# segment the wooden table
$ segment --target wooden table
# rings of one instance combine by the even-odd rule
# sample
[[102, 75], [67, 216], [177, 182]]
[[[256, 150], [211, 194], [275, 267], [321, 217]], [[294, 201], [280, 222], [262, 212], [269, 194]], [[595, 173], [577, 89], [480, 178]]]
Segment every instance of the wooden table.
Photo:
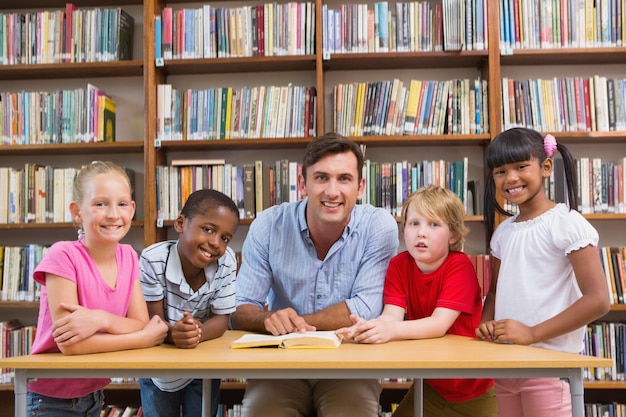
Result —
[[[162, 377], [213, 378], [234, 377], [257, 378], [306, 378], [333, 379], [401, 377], [415, 379], [415, 416], [422, 417], [422, 383], [424, 378], [529, 377], [557, 377], [569, 379], [574, 417], [584, 417], [583, 367], [612, 367], [611, 359], [558, 352], [523, 346], [499, 344], [450, 335], [436, 339], [392, 342], [380, 345], [368, 345], [345, 343], [337, 349], [283, 349], [273, 348], [229, 349], [230, 342], [244, 333], [230, 330], [223, 337], [203, 343], [193, 350], [185, 350], [166, 345], [145, 349], [96, 354], [69, 356], [58, 354], [43, 354], [0, 359], [0, 367], [15, 368], [15, 417], [24, 417], [26, 406], [27, 379], [38, 377], [75, 377], [79, 378], [102, 377]], [[204, 399], [209, 399], [210, 384], [206, 383]], [[204, 413], [208, 415], [209, 401], [204, 401]]]

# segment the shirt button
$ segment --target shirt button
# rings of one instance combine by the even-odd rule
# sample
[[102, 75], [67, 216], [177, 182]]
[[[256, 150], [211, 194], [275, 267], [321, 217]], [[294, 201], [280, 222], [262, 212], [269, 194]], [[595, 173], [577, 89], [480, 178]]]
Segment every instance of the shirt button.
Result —
[[318, 294], [317, 297], [317, 299], [321, 299], [322, 297], [323, 296]]

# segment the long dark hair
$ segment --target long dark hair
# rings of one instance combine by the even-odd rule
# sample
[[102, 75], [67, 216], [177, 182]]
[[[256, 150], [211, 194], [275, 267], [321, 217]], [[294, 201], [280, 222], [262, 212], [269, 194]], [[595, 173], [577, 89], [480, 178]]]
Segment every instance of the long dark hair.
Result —
[[[497, 167], [507, 164], [536, 159], [542, 164], [548, 157], [544, 148], [544, 139], [540, 133], [534, 130], [526, 128], [512, 128], [497, 135], [487, 148], [486, 159], [487, 176], [484, 197], [484, 210], [489, 239], [495, 229], [495, 216], [496, 212], [506, 216], [513, 215], [500, 206], [496, 198], [495, 185], [492, 171]], [[572, 155], [564, 145], [557, 143], [557, 149], [562, 156], [568, 195], [568, 200], [570, 209], [578, 210], [576, 197], [577, 183], [577, 177], [576, 164]]]

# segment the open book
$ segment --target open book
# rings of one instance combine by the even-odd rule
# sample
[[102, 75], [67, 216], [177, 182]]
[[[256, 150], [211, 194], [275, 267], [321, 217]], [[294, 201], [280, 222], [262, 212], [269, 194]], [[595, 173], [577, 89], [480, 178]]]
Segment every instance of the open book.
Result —
[[342, 341], [342, 337], [335, 334], [335, 331], [313, 331], [302, 333], [292, 333], [285, 335], [276, 336], [256, 333], [246, 334], [240, 338], [232, 342], [230, 348], [270, 347], [274, 346], [284, 348], [338, 348]]

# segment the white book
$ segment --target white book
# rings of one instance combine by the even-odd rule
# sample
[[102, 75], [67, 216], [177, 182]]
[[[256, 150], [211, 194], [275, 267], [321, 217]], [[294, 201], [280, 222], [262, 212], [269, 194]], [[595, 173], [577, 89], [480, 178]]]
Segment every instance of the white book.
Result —
[[[288, 86], [283, 86], [279, 88], [279, 99], [277, 111], [277, 116], [273, 116], [276, 118], [275, 125], [275, 134], [271, 137], [281, 138], [285, 138], [285, 127], [287, 115], [288, 107], [288, 97], [290, 93], [291, 88], [291, 84]], [[275, 112], [270, 113], [275, 115]]]
[[182, 207], [181, 203], [180, 186], [180, 173], [179, 168], [174, 167], [170, 167], [169, 172], [170, 177], [169, 182], [170, 191], [168, 195], [169, 195], [169, 208], [167, 212], [169, 217], [165, 220], [172, 220], [176, 219]]
[[162, 140], [172, 140], [172, 84], [164, 84], [163, 101], [163, 133]]
[[11, 168], [9, 170], [9, 190], [8, 223], [14, 224], [23, 222], [22, 215], [22, 192], [23, 170]]
[[602, 183], [602, 162], [600, 158], [593, 158], [592, 160], [593, 192], [593, 213], [599, 213], [603, 212]]
[[596, 111], [596, 131], [609, 131], [608, 103], [607, 82], [607, 77], [595, 75], [594, 78], [595, 105]]
[[64, 169], [64, 194], [63, 201], [64, 199], [63, 216], [64, 222], [73, 222], [73, 219], [69, 209], [69, 205], [73, 198], [73, 185], [78, 169], [69, 167]]
[[622, 189], [620, 193], [622, 197], [619, 202], [619, 213], [626, 213], [626, 161], [626, 157], [623, 157], [621, 161], [621, 167], [622, 165], [621, 174], [621, 183]]
[[0, 224], [4, 224], [8, 223], [9, 201], [8, 203], [9, 193], [9, 167], [0, 167]]
[[290, 161], [288, 167], [289, 165], [289, 202], [294, 202], [298, 201], [298, 163], [294, 161]]
[[157, 87], [157, 135], [156, 135], [158, 139], [162, 140], [164, 139], [165, 125], [165, 110], [164, 112], [165, 106], [165, 85], [159, 84]]
[[579, 191], [580, 201], [579, 202], [581, 213], [586, 214], [591, 213], [589, 202], [589, 184], [588, 171], [589, 161], [587, 157], [583, 157], [577, 160], [578, 170], [578, 177]]

